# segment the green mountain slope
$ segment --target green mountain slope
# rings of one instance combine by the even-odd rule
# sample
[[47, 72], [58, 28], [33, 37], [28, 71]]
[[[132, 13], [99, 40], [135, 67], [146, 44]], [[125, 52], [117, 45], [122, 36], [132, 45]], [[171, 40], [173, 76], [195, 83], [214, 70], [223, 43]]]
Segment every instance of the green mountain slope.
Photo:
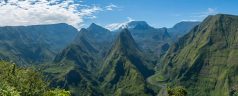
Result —
[[163, 54], [168, 50], [169, 46], [169, 45], [172, 41], [172, 40], [169, 33], [168, 34], [167, 28], [157, 28], [159, 29], [154, 28], [149, 25], [144, 21], [133, 21], [129, 22], [127, 26], [128, 26], [129, 31], [131, 32], [132, 36], [137, 44], [139, 45], [140, 49], [146, 53], [146, 55], [151, 56], [149, 57], [155, 56], [156, 58]]
[[75, 42], [73, 43], [56, 56], [54, 64], [50, 65], [46, 65], [44, 73], [49, 75], [49, 77], [54, 81], [50, 84], [55, 87], [60, 85], [60, 88], [65, 88], [71, 91], [73, 95], [80, 96], [90, 95], [95, 96], [102, 95], [106, 96], [111, 95], [136, 95], [140, 94], [145, 95], [153, 94], [153, 91], [147, 87], [145, 79], [149, 76], [153, 74], [152, 67], [148, 60], [143, 55], [143, 54], [133, 39], [129, 31], [125, 30], [119, 34], [118, 38], [115, 41], [113, 46], [108, 53], [104, 59], [98, 60], [99, 55], [97, 49], [90, 43], [85, 38], [83, 34], [89, 30], [85, 29], [81, 29], [80, 33], [75, 40]]
[[232, 92], [237, 90], [238, 77], [237, 73], [238, 63], [237, 65], [238, 49], [237, 50], [238, 39], [236, 38], [238, 35], [238, 16], [229, 15], [221, 14], [217, 14], [219, 15], [209, 16], [198, 26], [194, 28], [187, 34], [180, 39], [168, 52], [162, 62], [162, 72], [165, 77], [169, 81], [176, 85], [182, 85], [188, 88], [189, 94], [193, 96], [228, 96], [233, 94]]
[[65, 24], [61, 23], [63, 24], [40, 25], [28, 26], [12, 26], [0, 27], [0, 45], [1, 43], [0, 50], [0, 59], [9, 60], [16, 62], [19, 64], [32, 64], [30, 63], [37, 64], [52, 61], [56, 53], [60, 51], [69, 44], [73, 40], [74, 36], [77, 32], [77, 29], [69, 25]]
[[53, 81], [50, 85], [54, 87], [60, 86], [58, 87], [63, 88], [70, 90], [70, 91], [73, 95], [80, 96], [97, 96], [101, 94], [100, 92], [102, 92], [98, 88], [98, 82], [96, 78], [95, 77], [96, 73], [99, 68], [99, 65], [101, 60], [98, 60], [99, 56], [99, 51], [88, 41], [88, 37], [85, 35], [89, 35], [89, 31], [86, 29], [82, 28], [78, 34], [73, 42], [58, 54], [57, 55], [52, 65], [45, 65], [44, 72], [45, 74], [49, 75], [49, 76]]
[[70, 91], [73, 96], [101, 96], [101, 89], [98, 88], [98, 82], [94, 75], [92, 75], [92, 72], [86, 70], [79, 65], [76, 65], [72, 62], [69, 61], [67, 62], [58, 63], [56, 64], [48, 66], [50, 65], [45, 66], [48, 68], [44, 68], [44, 73], [48, 76], [51, 81], [51, 87], [56, 87], [63, 88]]
[[81, 34], [93, 47], [99, 51], [99, 55], [102, 55], [99, 57], [103, 57], [99, 59], [102, 59], [111, 47], [114, 39], [115, 39], [116, 35], [116, 33], [112, 32], [107, 29], [103, 28], [103, 27], [98, 25], [94, 23], [92, 23], [87, 29], [87, 31], [84, 31], [83, 34]]
[[143, 59], [143, 54], [139, 49], [135, 42], [130, 33], [126, 28], [119, 33], [119, 35], [114, 43], [114, 44], [109, 53], [105, 59], [104, 64], [102, 68], [99, 73], [99, 79], [102, 83], [101, 88], [104, 89], [104, 94], [109, 94], [118, 96], [129, 95], [147, 95], [152, 94], [151, 90], [148, 89], [146, 85], [145, 78], [154, 73], [149, 69], [148, 68], [144, 58]]
[[66, 47], [62, 52], [57, 55], [54, 61], [56, 63], [72, 61], [75, 64], [80, 66], [80, 67], [85, 69], [86, 70], [90, 70], [93, 66], [94, 68], [96, 64], [94, 64], [98, 56], [95, 54], [98, 52], [85, 38], [83, 34], [85, 33], [83, 32], [89, 32], [85, 29], [81, 29], [79, 34], [76, 37], [73, 43]]

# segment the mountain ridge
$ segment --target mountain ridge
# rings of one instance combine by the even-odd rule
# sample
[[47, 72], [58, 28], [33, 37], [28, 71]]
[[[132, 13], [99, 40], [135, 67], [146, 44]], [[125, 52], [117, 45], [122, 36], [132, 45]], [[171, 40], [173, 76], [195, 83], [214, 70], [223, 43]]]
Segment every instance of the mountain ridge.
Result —
[[236, 81], [237, 75], [234, 75], [237, 66], [235, 58], [237, 57], [237, 49], [236, 45], [237, 41], [235, 37], [238, 32], [237, 28], [238, 22], [238, 16], [222, 14], [214, 15], [209, 16], [198, 26], [194, 28], [187, 34], [180, 39], [168, 52], [163, 61], [162, 66], [163, 73], [168, 80], [174, 82], [175, 84], [179, 84], [184, 86], [188, 88], [190, 94], [205, 95], [210, 95], [223, 96], [232, 95], [229, 90], [234, 90], [233, 87], [236, 86]]

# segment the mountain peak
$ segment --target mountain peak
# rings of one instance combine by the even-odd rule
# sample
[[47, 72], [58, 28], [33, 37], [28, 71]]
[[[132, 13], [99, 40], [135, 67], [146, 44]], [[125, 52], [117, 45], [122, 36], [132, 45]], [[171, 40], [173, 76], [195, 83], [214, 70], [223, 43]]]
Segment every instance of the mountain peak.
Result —
[[[131, 86], [135, 85], [141, 87], [136, 89], [144, 89], [145, 87], [138, 85], [145, 84], [140, 81], [138, 83], [138, 80], [142, 80], [142, 81], [153, 73], [149, 68], [147, 68], [145, 60], [143, 57], [143, 54], [139, 51], [137, 46], [128, 29], [123, 29], [119, 34], [115, 42], [113, 43], [115, 44], [109, 52], [102, 68], [100, 72], [99, 71], [100, 74], [99, 79], [100, 77], [100, 81], [105, 81], [107, 86], [117, 87], [118, 85], [121, 86], [121, 85], [125, 86], [125, 88], [129, 90]], [[139, 90], [139, 92], [143, 92], [143, 90]], [[126, 85], [124, 85], [126, 81], [127, 83]], [[129, 83], [127, 82], [132, 82], [134, 83]], [[132, 88], [134, 91], [136, 90]]]
[[91, 23], [89, 27], [89, 28], [92, 27], [100, 27], [100, 26], [94, 23]]
[[92, 31], [93, 33], [93, 31], [100, 32], [111, 32], [109, 30], [101, 26], [94, 23], [92, 23], [87, 29], [88, 31]]
[[126, 24], [121, 26], [119, 29], [123, 29], [126, 28], [131, 29], [135, 29], [144, 30], [154, 28], [150, 26], [147, 22], [143, 21], [132, 21], [127, 23]]
[[143, 21], [132, 21], [127, 24], [128, 28], [137, 29], [151, 29], [152, 28], [147, 22]]
[[111, 49], [119, 50], [123, 52], [128, 53], [140, 51], [137, 45], [130, 32], [128, 29], [123, 29], [119, 34], [117, 38], [115, 43], [113, 44], [115, 44], [113, 48]]
[[87, 29], [97, 28], [101, 28], [102, 27], [94, 23], [93, 23], [91, 24], [90, 25]]
[[144, 25], [149, 26], [146, 21], [132, 21], [127, 24], [129, 25]]

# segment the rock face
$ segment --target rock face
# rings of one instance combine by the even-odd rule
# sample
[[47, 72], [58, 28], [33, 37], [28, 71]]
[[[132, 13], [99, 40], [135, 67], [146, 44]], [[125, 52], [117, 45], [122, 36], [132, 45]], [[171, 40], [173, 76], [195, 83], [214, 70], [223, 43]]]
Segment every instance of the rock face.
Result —
[[237, 81], [238, 75], [237, 75], [238, 61], [237, 57], [238, 51], [237, 47], [238, 41], [238, 16], [229, 15], [221, 14], [217, 14], [219, 15], [209, 16], [198, 26], [192, 29], [189, 33], [184, 36], [174, 45], [169, 50], [164, 59], [162, 63], [162, 72], [167, 78], [168, 81], [174, 82], [174, 84], [182, 85], [188, 88], [190, 95], [197, 96], [225, 96], [232, 95], [232, 92], [237, 90], [236, 87], [238, 82]]

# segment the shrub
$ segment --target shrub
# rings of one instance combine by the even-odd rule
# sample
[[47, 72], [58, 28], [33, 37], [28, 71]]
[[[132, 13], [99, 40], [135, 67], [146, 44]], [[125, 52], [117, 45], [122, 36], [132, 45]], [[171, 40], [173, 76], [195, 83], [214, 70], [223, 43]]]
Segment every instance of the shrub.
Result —
[[167, 88], [168, 94], [168, 96], [187, 96], [187, 92], [186, 89], [180, 86], [177, 86], [173, 88]]

